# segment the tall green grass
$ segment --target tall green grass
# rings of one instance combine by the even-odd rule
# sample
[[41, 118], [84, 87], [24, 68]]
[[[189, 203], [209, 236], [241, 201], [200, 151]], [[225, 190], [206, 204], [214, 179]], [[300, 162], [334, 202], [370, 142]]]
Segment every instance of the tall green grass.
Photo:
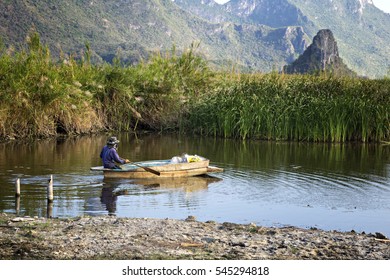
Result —
[[190, 111], [187, 124], [189, 128], [201, 134], [244, 139], [250, 138], [276, 140], [343, 142], [348, 141], [381, 141], [390, 137], [390, 83], [388, 79], [376, 80], [345, 78], [340, 78], [328, 76], [281, 75], [273, 73], [271, 74], [241, 76], [237, 79], [229, 78], [222, 82], [211, 93], [204, 96], [195, 103]]
[[148, 61], [144, 61], [135, 66], [125, 65], [116, 57], [113, 64], [91, 64], [91, 51], [87, 43], [83, 56], [62, 54], [58, 61], [54, 60], [48, 48], [41, 43], [38, 34], [31, 34], [25, 48], [17, 52], [0, 44], [0, 138], [50, 137], [59, 134], [78, 134], [109, 130], [136, 130], [145, 129], [161, 131], [171, 130], [226, 138], [337, 142], [354, 141], [390, 141], [390, 79], [374, 80], [325, 76], [284, 75], [275, 73], [265, 74], [243, 75], [235, 73], [218, 73], [211, 70], [205, 60], [196, 53], [197, 45], [193, 45], [183, 52], [179, 52], [173, 47], [170, 52], [153, 54]]
[[199, 44], [193, 44], [184, 52], [178, 53], [174, 46], [170, 52], [154, 54], [149, 61], [145, 61], [134, 67], [134, 86], [138, 100], [143, 100], [138, 105], [143, 117], [147, 122], [150, 127], [156, 130], [175, 130], [181, 127], [181, 122], [188, 109], [188, 105], [191, 100], [207, 92], [212, 86], [214, 74], [209, 68], [205, 60], [195, 53]]
[[94, 109], [91, 105], [93, 97], [91, 93], [86, 90], [81, 82], [88, 83], [86, 78], [90, 70], [86, 67], [79, 65], [71, 58], [61, 63], [53, 63], [49, 49], [42, 45], [37, 34], [33, 34], [29, 37], [27, 48], [13, 54], [12, 50], [1, 49], [0, 66], [0, 99], [2, 103], [0, 126], [0, 136], [13, 138], [44, 137], [55, 135], [59, 132], [71, 134], [88, 132], [102, 128], [102, 124]]
[[210, 86], [208, 80], [213, 76], [205, 61], [196, 54], [196, 45], [190, 46], [188, 50], [178, 54], [174, 48], [168, 53], [152, 55], [150, 60], [134, 66], [123, 65], [117, 57], [112, 64], [91, 64], [91, 51], [88, 43], [82, 55], [68, 55], [62, 54], [58, 62], [53, 59], [48, 48], [41, 43], [38, 35], [34, 33], [29, 36], [26, 46], [20, 51], [16, 52], [11, 48], [0, 47], [0, 101], [2, 105], [0, 111], [0, 138], [19, 138], [55, 136], [59, 133], [70, 134], [79, 134], [105, 130], [116, 130], [153, 129], [158, 130], [177, 129], [182, 118], [187, 109], [187, 101]]

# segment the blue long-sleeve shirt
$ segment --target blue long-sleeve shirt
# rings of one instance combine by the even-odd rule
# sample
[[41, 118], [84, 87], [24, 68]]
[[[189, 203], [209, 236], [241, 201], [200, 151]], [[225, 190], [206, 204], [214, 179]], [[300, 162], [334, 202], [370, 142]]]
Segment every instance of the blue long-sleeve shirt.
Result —
[[108, 168], [112, 169], [116, 167], [116, 163], [124, 164], [125, 162], [125, 160], [119, 157], [119, 156], [115, 148], [113, 147], [104, 146], [100, 154], [101, 159], [102, 157], [104, 168]]

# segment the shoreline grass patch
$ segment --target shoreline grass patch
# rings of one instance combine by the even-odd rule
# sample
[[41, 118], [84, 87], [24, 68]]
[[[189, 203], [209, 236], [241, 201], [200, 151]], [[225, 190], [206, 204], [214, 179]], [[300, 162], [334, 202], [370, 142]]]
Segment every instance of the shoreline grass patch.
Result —
[[390, 80], [371, 80], [355, 78], [324, 76], [294, 75], [272, 74], [241, 76], [241, 79], [225, 82], [217, 87], [210, 93], [203, 96], [191, 108], [187, 123], [189, 129], [201, 134], [228, 138], [300, 141], [329, 142], [344, 142], [348, 141], [371, 142], [378, 142], [390, 138]]

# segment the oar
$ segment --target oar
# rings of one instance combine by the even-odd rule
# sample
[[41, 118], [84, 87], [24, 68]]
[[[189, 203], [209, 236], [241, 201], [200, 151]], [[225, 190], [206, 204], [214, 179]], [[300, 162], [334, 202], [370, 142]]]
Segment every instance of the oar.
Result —
[[128, 162], [128, 164], [131, 164], [144, 169], [146, 171], [154, 174], [158, 176], [160, 176], [160, 172], [145, 166], [140, 165], [133, 162]]

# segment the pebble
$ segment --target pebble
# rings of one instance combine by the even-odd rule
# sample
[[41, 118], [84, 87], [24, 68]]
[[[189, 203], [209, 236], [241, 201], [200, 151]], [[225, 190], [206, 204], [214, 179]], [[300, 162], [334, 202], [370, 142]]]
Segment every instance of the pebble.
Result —
[[36, 220], [34, 218], [26, 217], [18, 217], [10, 220], [12, 221], [10, 222], [19, 222], [28, 221], [32, 221]]
[[[184, 220], [140, 218], [121, 218], [108, 216], [100, 217], [80, 217], [73, 219], [49, 219], [22, 217], [15, 217], [11, 215], [0, 215], [0, 259], [77, 259], [81, 260], [108, 259], [209, 259], [217, 260], [232, 259], [248, 260], [270, 259], [322, 259], [331, 260], [335, 259], [356, 260], [362, 259], [369, 260], [390, 259], [390, 243], [386, 236], [380, 233], [370, 234], [361, 234], [354, 232], [323, 231], [319, 229], [302, 229], [293, 227], [279, 228], [271, 228], [263, 227], [252, 224], [245, 225], [232, 223], [200, 222], [191, 216]], [[15, 222], [20, 229], [15, 233], [14, 226], [6, 226], [11, 222]], [[31, 231], [30, 223], [34, 225], [34, 232]], [[17, 239], [17, 246], [13, 245]]]

